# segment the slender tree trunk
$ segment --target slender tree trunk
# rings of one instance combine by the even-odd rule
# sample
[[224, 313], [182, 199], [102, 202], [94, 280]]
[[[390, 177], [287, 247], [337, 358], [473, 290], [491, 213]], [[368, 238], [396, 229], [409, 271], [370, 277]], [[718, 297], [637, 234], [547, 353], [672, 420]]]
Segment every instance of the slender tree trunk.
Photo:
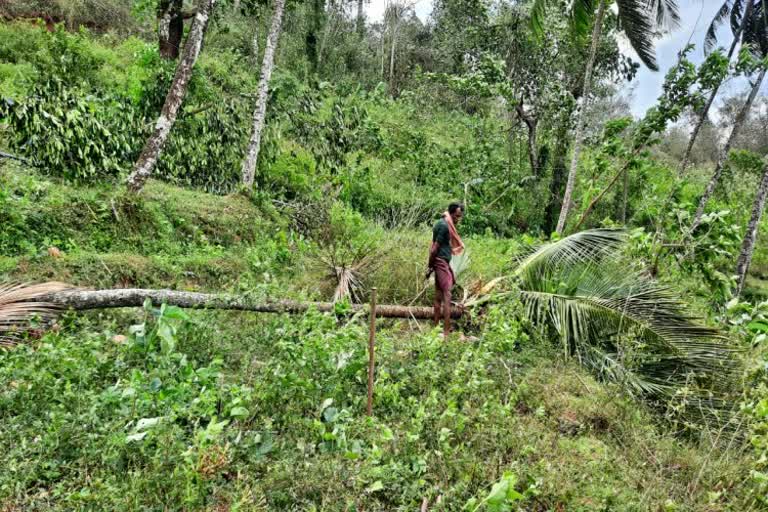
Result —
[[730, 152], [731, 147], [737, 138], [750, 110], [754, 100], [760, 88], [766, 73], [766, 67], [761, 69], [757, 79], [748, 97], [739, 113], [726, 143], [719, 155], [715, 170], [701, 198], [691, 226], [691, 231], [695, 230], [701, 222], [706, 206], [712, 195], [719, 181]]
[[528, 134], [527, 145], [529, 162], [531, 169], [532, 176], [538, 177], [539, 175], [537, 148], [537, 119], [535, 118], [525, 111], [521, 101], [516, 107], [518, 115], [526, 125]]
[[182, 0], [162, 0], [158, 6], [158, 32], [159, 54], [164, 59], [173, 60], [179, 57], [184, 27], [182, 9], [183, 5]]
[[[700, 114], [693, 130], [678, 170], [678, 175], [682, 176], [687, 168], [692, 150], [699, 133], [708, 118], [708, 114], [722, 82], [713, 87], [706, 104]], [[744, 14], [740, 25], [734, 37], [728, 53], [728, 61], [730, 61], [741, 38], [746, 21], [750, 17], [753, 6], [753, 0], [747, 0]]]
[[356, 29], [358, 34], [360, 38], [363, 38], [365, 34], [365, 27], [364, 4], [364, 0], [358, 0], [357, 12], [356, 25]]
[[179, 111], [181, 105], [185, 96], [194, 65], [201, 51], [205, 32], [207, 28], [210, 16], [217, 0], [204, 0], [194, 18], [184, 49], [183, 55], [177, 66], [174, 77], [153, 133], [147, 141], [138, 159], [132, 172], [127, 179], [126, 183], [130, 192], [138, 193], [142, 188], [154, 169], [158, 159]]
[[390, 90], [390, 94], [394, 95], [395, 87], [394, 67], [395, 65], [395, 55], [397, 36], [398, 22], [393, 22], [391, 47], [390, 54], [389, 70]]
[[[301, 302], [286, 300], [259, 303], [255, 303], [244, 296], [212, 294], [157, 289], [111, 289], [90, 291], [83, 290], [56, 292], [35, 297], [32, 302], [47, 302], [76, 310], [83, 310], [128, 307], [141, 307], [148, 298], [153, 304], [158, 305], [163, 303], [184, 308], [203, 309], [219, 309], [249, 311], [267, 313], [302, 313], [313, 307], [322, 312], [333, 312], [336, 304], [329, 302]], [[433, 312], [433, 307], [389, 305], [376, 305], [376, 314], [381, 317], [431, 319]], [[352, 304], [351, 309], [355, 312], [366, 309], [365, 304]], [[461, 310], [453, 307], [451, 315], [455, 318], [461, 316]]]
[[380, 69], [380, 73], [382, 80], [384, 80], [385, 66], [385, 39], [386, 31], [384, 26], [382, 23], [381, 44], [381, 54]]
[[310, 65], [311, 73], [317, 73], [319, 61], [318, 44], [319, 39], [318, 35], [321, 31], [325, 10], [325, 0], [312, 0], [312, 12], [308, 31], [305, 40], [305, 51]]
[[269, 83], [273, 69], [275, 51], [281, 29], [285, 0], [276, 0], [270, 31], [265, 49], [258, 92], [257, 103], [253, 119], [253, 128], [242, 170], [242, 180], [244, 185], [249, 188], [253, 186], [255, 173], [260, 147], [261, 137], [265, 121]]
[[768, 192], [768, 159], [766, 159], [766, 163], [763, 170], [763, 174], [753, 205], [751, 217], [749, 221], [736, 267], [737, 283], [736, 297], [742, 293], [751, 261], [757, 236], [759, 225], [764, 209]]
[[622, 208], [620, 217], [622, 224], [626, 225], [628, 202], [629, 176], [628, 168], [624, 171], [623, 191], [622, 204]]
[[552, 176], [549, 188], [549, 196], [545, 212], [545, 230], [548, 235], [556, 229], [557, 216], [562, 206], [561, 200], [563, 195], [563, 190], [566, 180], [566, 160], [569, 147], [568, 128], [568, 124], [566, 119], [558, 130], [556, 138], [557, 140], [553, 157]]
[[581, 110], [577, 114], [577, 121], [570, 167], [561, 209], [556, 229], [557, 233], [561, 235], [564, 231], [571, 204], [580, 153], [583, 142], [585, 118], [585, 111], [589, 103], [592, 73], [598, 47], [607, 0], [599, 0], [597, 11], [594, 21], [589, 57], [586, 64], [582, 97], [583, 102]]

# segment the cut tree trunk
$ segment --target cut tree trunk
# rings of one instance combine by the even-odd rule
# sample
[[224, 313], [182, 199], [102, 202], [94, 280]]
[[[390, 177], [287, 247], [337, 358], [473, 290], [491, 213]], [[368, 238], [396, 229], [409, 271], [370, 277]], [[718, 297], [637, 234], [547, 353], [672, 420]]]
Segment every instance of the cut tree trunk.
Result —
[[252, 133], [242, 168], [242, 183], [249, 188], [253, 186], [261, 139], [265, 120], [268, 96], [268, 90], [274, 63], [274, 56], [282, 24], [285, 0], [276, 0], [270, 31], [265, 48], [258, 91], [257, 104], [254, 112]]
[[749, 221], [736, 267], [737, 284], [736, 297], [740, 296], [744, 286], [751, 261], [757, 237], [759, 225], [764, 209], [768, 192], [768, 158], [766, 158], [766, 163], [763, 170], [763, 174], [753, 205], [751, 217]]
[[159, 3], [158, 33], [159, 53], [162, 58], [169, 60], [174, 60], [179, 57], [183, 34], [184, 24], [182, 10], [183, 4], [182, 0], [164, 0]]
[[203, 0], [202, 4], [195, 15], [184, 49], [183, 55], [177, 66], [174, 77], [153, 133], [147, 141], [132, 172], [125, 182], [130, 192], [137, 193], [141, 190], [154, 169], [158, 159], [179, 111], [181, 105], [185, 96], [194, 65], [201, 51], [204, 35], [207, 28], [211, 13], [217, 0]]
[[[154, 305], [167, 304], [184, 308], [203, 309], [218, 309], [248, 311], [267, 313], [286, 313], [299, 314], [314, 308], [322, 312], [333, 312], [336, 306], [333, 302], [302, 302], [286, 300], [258, 303], [240, 295], [210, 294], [169, 290], [141, 289], [110, 289], [93, 291], [73, 290], [52, 293], [35, 297], [35, 302], [47, 302], [76, 310], [84, 310], [126, 307], [141, 307], [148, 298]], [[376, 305], [376, 313], [378, 317], [429, 319], [433, 318], [433, 307], [389, 305]], [[367, 307], [362, 304], [351, 304], [352, 312], [364, 311]], [[451, 315], [455, 318], [461, 317], [462, 311], [458, 308], [454, 308]]]
[[694, 231], [700, 224], [707, 204], [711, 197], [719, 181], [730, 152], [731, 147], [737, 138], [760, 88], [768, 68], [763, 67], [760, 71], [759, 75], [752, 88], [749, 95], [742, 108], [738, 114], [733, 127], [726, 143], [719, 155], [715, 170], [701, 198], [691, 226], [691, 231]]
[[[721, 82], [714, 86], [706, 103], [703, 110], [699, 114], [697, 122], [692, 132], [687, 146], [678, 170], [678, 175], [682, 176], [687, 168], [692, 150], [699, 133], [708, 118], [708, 114], [718, 92]], [[753, 0], [747, 0], [745, 11], [738, 29], [735, 34], [727, 56], [729, 63], [741, 38], [744, 29], [745, 23], [750, 17], [753, 5]]]
[[582, 97], [582, 107], [578, 113], [574, 142], [570, 166], [561, 209], [556, 229], [557, 234], [561, 235], [564, 231], [569, 211], [571, 207], [579, 158], [583, 142], [585, 118], [585, 111], [589, 103], [591, 84], [591, 79], [602, 27], [602, 23], [605, 13], [607, 0], [599, 0], [597, 12], [594, 21], [589, 57], [586, 64]]

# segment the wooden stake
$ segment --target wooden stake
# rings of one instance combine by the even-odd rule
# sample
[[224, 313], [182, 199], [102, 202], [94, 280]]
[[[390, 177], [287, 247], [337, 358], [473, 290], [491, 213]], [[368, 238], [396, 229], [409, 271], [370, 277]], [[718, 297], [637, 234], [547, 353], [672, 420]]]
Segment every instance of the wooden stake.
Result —
[[372, 416], [373, 395], [374, 381], [375, 357], [375, 331], [376, 309], [376, 298], [377, 288], [371, 288], [370, 315], [370, 322], [368, 348], [369, 359], [368, 372], [368, 385], [367, 408], [367, 415]]

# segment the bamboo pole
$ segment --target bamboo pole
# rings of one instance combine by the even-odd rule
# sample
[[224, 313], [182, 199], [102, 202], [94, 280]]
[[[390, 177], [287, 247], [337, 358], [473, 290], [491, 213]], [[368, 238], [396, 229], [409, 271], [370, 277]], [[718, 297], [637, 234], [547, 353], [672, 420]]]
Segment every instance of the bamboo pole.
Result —
[[370, 310], [369, 314], [370, 318], [370, 322], [368, 346], [369, 361], [368, 368], [368, 378], [367, 415], [372, 417], [372, 415], [375, 361], [375, 331], [376, 309], [376, 300], [377, 288], [371, 288], [371, 295]]

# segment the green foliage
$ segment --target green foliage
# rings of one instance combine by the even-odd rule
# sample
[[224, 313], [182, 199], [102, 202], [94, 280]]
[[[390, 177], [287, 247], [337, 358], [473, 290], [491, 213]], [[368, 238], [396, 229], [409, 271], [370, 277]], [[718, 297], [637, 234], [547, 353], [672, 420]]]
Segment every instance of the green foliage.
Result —
[[695, 324], [685, 311], [685, 305], [665, 288], [645, 277], [640, 269], [634, 269], [621, 259], [618, 250], [625, 234], [615, 230], [595, 230], [578, 233], [543, 246], [522, 260], [515, 273], [519, 280], [520, 294], [532, 322], [551, 326], [559, 337], [565, 355], [574, 357], [604, 379], [618, 383], [630, 392], [656, 400], [667, 400], [684, 391], [693, 405], [688, 413], [707, 417], [706, 409], [727, 409], [728, 382], [734, 378], [734, 349], [717, 330]]
[[118, 97], [104, 97], [86, 96], [81, 88], [68, 86], [55, 78], [33, 88], [29, 98], [17, 104], [8, 104], [0, 114], [7, 118], [14, 135], [16, 145], [23, 148], [25, 153], [35, 165], [54, 175], [77, 181], [96, 181], [115, 177], [136, 157], [135, 150], [147, 132], [142, 127], [142, 120], [129, 102]]

